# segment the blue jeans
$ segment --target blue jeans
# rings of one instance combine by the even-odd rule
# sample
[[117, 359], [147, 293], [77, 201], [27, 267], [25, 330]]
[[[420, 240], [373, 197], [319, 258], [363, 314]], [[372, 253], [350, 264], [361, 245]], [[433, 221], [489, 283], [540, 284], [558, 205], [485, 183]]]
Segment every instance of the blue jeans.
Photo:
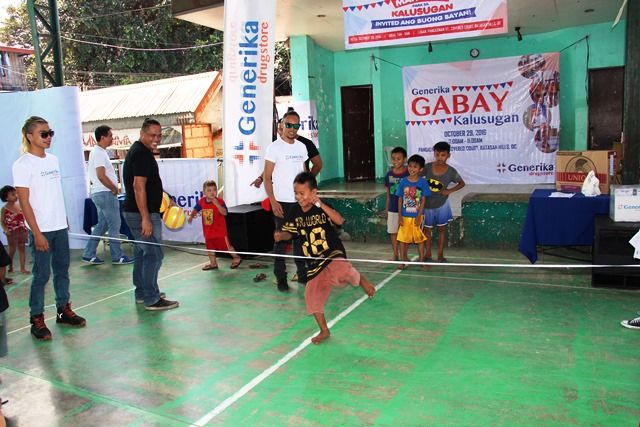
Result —
[[[89, 239], [83, 253], [83, 257], [88, 258], [92, 258], [96, 256], [96, 250], [100, 241], [100, 237], [106, 232], [108, 232], [109, 237], [119, 238], [121, 222], [119, 204], [118, 198], [108, 191], [91, 194], [91, 198], [97, 208], [98, 216], [98, 222], [92, 231], [91, 236], [96, 236]], [[116, 262], [123, 256], [120, 241], [116, 240], [110, 240], [109, 245], [112, 262]]]
[[49, 250], [45, 252], [36, 250], [33, 234], [29, 231], [29, 243], [32, 250], [33, 263], [32, 274], [32, 279], [29, 302], [30, 308], [30, 315], [35, 316], [44, 313], [44, 302], [45, 286], [49, 280], [52, 269], [53, 271], [53, 285], [55, 293], [56, 308], [62, 308], [70, 301], [69, 286], [69, 275], [70, 255], [68, 233], [67, 229], [60, 230], [47, 232], [42, 233], [48, 242]]
[[163, 259], [163, 252], [162, 247], [154, 244], [136, 243], [140, 241], [154, 243], [161, 243], [162, 239], [162, 221], [160, 213], [152, 213], [151, 218], [153, 230], [151, 236], [147, 237], [142, 236], [142, 218], [139, 213], [129, 212], [124, 212], [123, 215], [135, 239], [134, 252], [133, 283], [135, 287], [135, 298], [143, 300], [146, 307], [154, 304], [160, 300], [160, 294], [158, 282], [158, 275]]

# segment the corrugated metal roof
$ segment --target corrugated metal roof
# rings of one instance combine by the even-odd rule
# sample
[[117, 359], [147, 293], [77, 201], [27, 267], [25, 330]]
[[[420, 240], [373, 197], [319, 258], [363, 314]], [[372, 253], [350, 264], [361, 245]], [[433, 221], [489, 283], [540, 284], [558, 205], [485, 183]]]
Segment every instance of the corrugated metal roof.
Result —
[[134, 117], [146, 118], [160, 115], [182, 113], [193, 113], [206, 94], [219, 72], [214, 71], [194, 75], [177, 77], [152, 81], [143, 83], [119, 86], [82, 92], [79, 98], [81, 118], [82, 122], [102, 121]]

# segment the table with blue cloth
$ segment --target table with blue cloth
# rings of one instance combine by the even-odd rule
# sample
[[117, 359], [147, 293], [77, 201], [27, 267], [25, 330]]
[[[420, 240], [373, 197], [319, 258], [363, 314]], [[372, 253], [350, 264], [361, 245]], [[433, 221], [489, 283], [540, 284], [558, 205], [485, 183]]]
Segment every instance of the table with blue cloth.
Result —
[[[87, 198], [85, 201], [84, 208], [83, 229], [87, 234], [91, 235], [92, 227], [98, 223], [98, 214], [97, 209], [91, 198]], [[118, 198], [120, 206], [120, 214], [121, 220], [120, 235], [126, 235], [128, 239], [135, 240], [133, 235], [128, 226], [122, 214], [122, 207], [124, 200], [124, 196], [122, 193]]]
[[593, 245], [595, 215], [609, 214], [610, 195], [602, 195], [594, 197], [586, 197], [580, 193], [576, 193], [572, 198], [554, 197], [548, 197], [556, 190], [536, 189], [530, 197], [527, 213], [518, 249], [534, 264], [537, 260], [537, 246], [589, 246]]

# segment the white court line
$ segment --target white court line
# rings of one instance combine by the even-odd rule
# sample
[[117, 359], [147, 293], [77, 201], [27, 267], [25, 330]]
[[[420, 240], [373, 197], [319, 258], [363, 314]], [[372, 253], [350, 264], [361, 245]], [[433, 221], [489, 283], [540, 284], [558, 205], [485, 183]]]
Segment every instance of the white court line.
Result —
[[[136, 289], [134, 287], [118, 293], [98, 300], [79, 307], [75, 307], [73, 311], [78, 311], [83, 309], [94, 305], [108, 300], [119, 296], [132, 291]], [[176, 275], [181, 274], [193, 269], [201, 266], [206, 263], [200, 263], [198, 264], [180, 271], [172, 273], [164, 277], [157, 279], [160, 281], [170, 278]], [[29, 325], [14, 330], [7, 333], [9, 335], [14, 333], [31, 327], [30, 323]], [[54, 315], [45, 319], [45, 321], [49, 321], [55, 319], [58, 315]]]
[[[296, 348], [292, 350], [274, 364], [255, 377], [232, 395], [227, 398], [212, 410], [190, 425], [196, 427], [201, 427], [205, 425], [240, 399], [304, 349], [311, 343], [311, 338], [316, 335], [314, 334], [301, 342]], [[357, 300], [346, 309], [328, 323], [328, 328], [332, 327], [368, 299], [368, 295], [364, 295]], [[377, 292], [392, 279], [402, 272], [402, 270], [396, 270], [376, 286], [375, 286]]]

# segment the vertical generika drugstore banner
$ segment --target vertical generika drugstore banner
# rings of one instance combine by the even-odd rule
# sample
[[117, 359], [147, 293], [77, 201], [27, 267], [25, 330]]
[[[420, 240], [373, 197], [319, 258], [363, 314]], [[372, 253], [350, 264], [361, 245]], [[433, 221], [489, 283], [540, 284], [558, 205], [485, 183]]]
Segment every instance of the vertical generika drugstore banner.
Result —
[[405, 115], [408, 149], [409, 154], [421, 154], [428, 162], [433, 158], [432, 147], [437, 141], [447, 141], [451, 146], [450, 163], [456, 168], [467, 183], [554, 183], [555, 154], [559, 146], [560, 119], [559, 114], [559, 53], [548, 53], [495, 59], [470, 61], [403, 68]]
[[379, 1], [343, 0], [344, 25], [345, 29], [345, 48], [350, 49], [424, 42], [428, 41], [499, 34], [507, 32], [507, 0], [433, 0], [429, 1], [419, 0], [383, 0]]
[[256, 189], [249, 184], [262, 173], [264, 166], [264, 152], [272, 137], [273, 101], [273, 82], [275, 31], [275, 0], [234, 0], [225, 2], [224, 9], [225, 16], [223, 77], [224, 93], [223, 114], [224, 130], [223, 134], [224, 146], [224, 198], [228, 207], [260, 201], [264, 198], [264, 191]]

